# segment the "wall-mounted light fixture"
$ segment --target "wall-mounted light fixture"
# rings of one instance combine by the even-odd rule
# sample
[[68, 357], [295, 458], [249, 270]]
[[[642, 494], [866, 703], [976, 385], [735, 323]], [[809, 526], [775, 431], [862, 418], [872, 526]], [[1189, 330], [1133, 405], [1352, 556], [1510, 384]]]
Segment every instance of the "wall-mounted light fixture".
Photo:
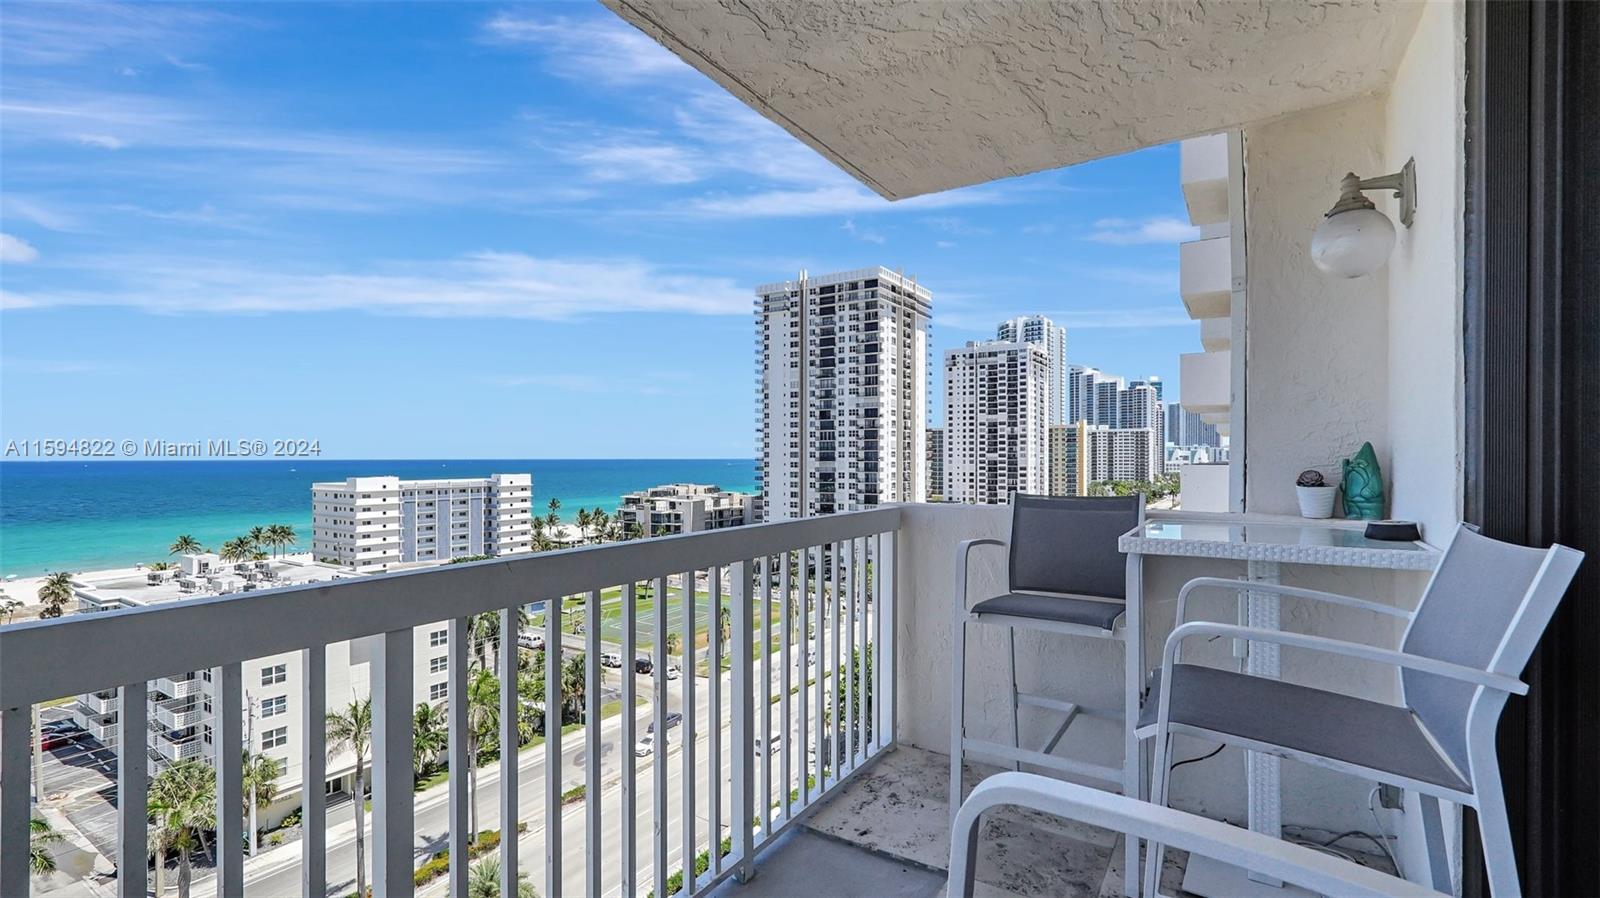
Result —
[[1366, 180], [1348, 172], [1342, 180], [1340, 198], [1315, 229], [1310, 246], [1311, 260], [1325, 273], [1347, 278], [1356, 278], [1372, 273], [1384, 264], [1395, 244], [1396, 232], [1388, 217], [1378, 210], [1362, 193], [1368, 190], [1392, 190], [1400, 203], [1400, 220], [1407, 228], [1413, 223], [1416, 194], [1414, 157], [1398, 172]]

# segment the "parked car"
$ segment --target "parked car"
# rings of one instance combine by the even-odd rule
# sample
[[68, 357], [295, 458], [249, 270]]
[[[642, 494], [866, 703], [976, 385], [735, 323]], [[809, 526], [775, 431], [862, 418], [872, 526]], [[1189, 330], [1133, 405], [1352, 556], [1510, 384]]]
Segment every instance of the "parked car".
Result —
[[776, 732], [771, 735], [769, 740], [763, 740], [757, 737], [754, 741], [754, 749], [755, 755], [759, 757], [763, 754], [766, 745], [772, 745], [781, 747], [782, 735]]
[[69, 745], [85, 733], [81, 728], [63, 729], [49, 729], [42, 726], [40, 730], [40, 744], [43, 750], [51, 750]]
[[535, 651], [544, 649], [544, 639], [542, 635], [530, 633], [520, 633], [517, 640], [520, 647]]
[[[683, 717], [682, 712], [671, 712], [669, 711], [666, 716], [666, 728], [669, 730], [681, 724]], [[655, 723], [653, 719], [647, 727], [647, 734], [653, 734], [655, 731]]]
[[611, 652], [605, 652], [601, 654], [600, 659], [602, 666], [612, 668], [622, 668], [622, 660], [619, 654]]
[[681, 675], [681, 670], [679, 666], [675, 664], [670, 664], [667, 669], [666, 676], [667, 680], [677, 680]]
[[653, 662], [649, 657], [635, 657], [634, 666], [636, 674], [650, 674], [653, 670]]

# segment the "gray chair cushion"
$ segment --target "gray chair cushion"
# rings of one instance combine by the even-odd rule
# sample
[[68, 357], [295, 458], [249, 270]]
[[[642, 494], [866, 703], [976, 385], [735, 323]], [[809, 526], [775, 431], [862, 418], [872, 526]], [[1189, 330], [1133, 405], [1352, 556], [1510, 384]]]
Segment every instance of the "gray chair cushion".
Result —
[[[1271, 679], [1190, 664], [1176, 664], [1174, 668], [1169, 717], [1172, 724], [1260, 742], [1470, 793], [1468, 784], [1451, 769], [1408, 709]], [[1140, 716], [1139, 727], [1155, 725], [1158, 711], [1160, 672], [1150, 680], [1150, 691]]]
[[970, 609], [973, 614], [989, 614], [1073, 624], [1111, 631], [1114, 623], [1125, 611], [1124, 603], [1099, 601], [1091, 599], [1023, 594], [1011, 594], [980, 601]]
[[1038, 593], [1124, 599], [1126, 590], [1126, 557], [1118, 549], [1118, 538], [1139, 524], [1144, 497], [1049, 497], [1018, 494], [1013, 497], [1012, 525], [1009, 542], [1009, 589], [1015, 592]]

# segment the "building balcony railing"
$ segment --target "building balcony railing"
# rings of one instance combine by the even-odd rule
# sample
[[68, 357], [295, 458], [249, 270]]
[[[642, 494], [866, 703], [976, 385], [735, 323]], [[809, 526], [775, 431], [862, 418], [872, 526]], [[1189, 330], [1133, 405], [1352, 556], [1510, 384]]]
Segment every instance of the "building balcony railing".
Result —
[[[540, 892], [667, 896], [669, 873], [688, 865], [690, 894], [752, 871], [756, 856], [893, 745], [895, 733], [896, 546], [903, 510], [885, 509], [579, 548], [374, 577], [308, 584], [259, 594], [220, 596], [21, 624], [0, 630], [0, 761], [6, 770], [27, 769], [30, 706], [61, 696], [120, 688], [117, 711], [123, 730], [148, 734], [148, 750], [164, 762], [214, 756], [218, 808], [242, 808], [242, 751], [210, 749], [198, 735], [175, 739], [170, 731], [186, 715], [169, 702], [147, 705], [146, 682], [168, 695], [191, 694], [172, 669], [212, 670], [212, 744], [242, 746], [247, 662], [289, 651], [301, 655], [300, 707], [307, 721], [295, 765], [306, 783], [322, 782], [328, 771], [325, 731], [329, 645], [364, 640], [372, 698], [372, 893], [397, 898], [414, 894], [416, 800], [413, 792], [414, 628], [448, 621], [449, 894], [467, 893], [467, 696], [469, 620], [484, 611], [501, 614], [501, 632], [515, 632], [517, 614], [530, 600], [583, 597], [584, 634], [563, 634], [563, 615], [546, 615], [544, 708], [570, 705], [561, 655], [581, 648], [585, 660], [582, 705], [591, 730], [565, 735], [584, 745], [581, 763], [569, 757], [560, 727], [550, 727], [542, 752], [544, 821], [561, 821], [566, 774], [580, 772], [588, 796], [612, 795], [620, 806], [589, 799], [582, 809], [585, 862], [563, 864], [562, 825], [544, 825], [545, 858]], [[145, 751], [119, 754], [115, 864], [124, 875], [148, 869], [147, 794], [153, 766]], [[644, 719], [626, 710], [619, 717], [621, 752], [604, 746], [605, 653], [654, 657], [651, 679], [620, 675], [620, 708], [633, 709], [643, 693], [659, 697], [649, 712], [661, 751], [634, 750]], [[302, 889], [319, 896], [327, 891], [327, 812], [322, 789], [303, 790]], [[220, 894], [244, 894], [244, 816], [218, 814], [215, 873]], [[26, 843], [30, 812], [27, 777], [7, 777], [0, 793], [0, 842]], [[501, 687], [501, 745], [519, 744], [518, 653], [508, 651], [494, 662]], [[519, 752], [505, 751], [499, 760], [500, 831], [515, 834], [519, 823]], [[24, 895], [30, 890], [26, 851], [0, 856], [0, 893]], [[670, 597], [669, 582], [699, 584], [701, 598], [639, 614], [637, 596]], [[522, 862], [516, 838], [504, 838], [499, 849], [503, 876], [514, 885]], [[702, 636], [684, 641], [668, 672], [668, 629]], [[669, 802], [668, 778], [682, 772], [682, 795]], [[144, 894], [144, 883], [124, 882], [119, 894]], [[723, 607], [731, 614], [730, 636], [717, 626]], [[698, 874], [693, 860], [704, 853], [710, 861]], [[669, 703], [683, 712], [668, 725]]]
[[180, 700], [156, 703], [154, 718], [164, 726], [172, 730], [182, 730], [200, 724], [204, 716], [203, 708], [189, 700]]
[[204, 684], [198, 671], [192, 671], [183, 675], [155, 677], [150, 683], [155, 690], [172, 698], [181, 698], [201, 694]]

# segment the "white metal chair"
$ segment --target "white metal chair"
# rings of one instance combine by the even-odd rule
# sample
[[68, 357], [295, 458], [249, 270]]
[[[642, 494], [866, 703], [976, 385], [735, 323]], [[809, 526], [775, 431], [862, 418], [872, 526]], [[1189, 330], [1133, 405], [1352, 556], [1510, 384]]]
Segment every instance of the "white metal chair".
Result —
[[1125, 834], [1130, 844], [1145, 838], [1264, 873], [1321, 894], [1352, 898], [1395, 898], [1420, 896], [1443, 898], [1444, 894], [1335, 856], [1207, 818], [1075, 784], [1027, 773], [1007, 772], [989, 778], [978, 785], [957, 814], [952, 834], [946, 894], [950, 898], [973, 898], [979, 825], [982, 813], [999, 806], [1025, 807]]
[[[1582, 552], [1558, 545], [1542, 550], [1498, 542], [1461, 524], [1413, 614], [1353, 597], [1274, 585], [1270, 591], [1409, 619], [1398, 651], [1315, 636], [1211, 622], [1184, 622], [1188, 595], [1199, 589], [1239, 590], [1239, 581], [1205, 577], [1188, 582], [1178, 594], [1178, 625], [1166, 642], [1161, 666], [1139, 732], [1155, 736], [1156, 756], [1151, 794], [1156, 805], [1168, 803], [1171, 736], [1184, 734], [1264, 752], [1416, 791], [1421, 802], [1434, 889], [1450, 891], [1450, 873], [1445, 860], [1439, 799], [1476, 808], [1491, 892], [1502, 898], [1520, 893], [1495, 745], [1496, 726], [1508, 696], [1528, 691], [1518, 678], [1583, 558]], [[1401, 693], [1397, 706], [1295, 684], [1180, 662], [1180, 648], [1186, 638], [1219, 636], [1302, 648], [1394, 666]], [[1152, 889], [1160, 870], [1161, 846], [1153, 843], [1146, 857], [1144, 883]]]
[[[1017, 495], [1013, 500], [1010, 540], [968, 539], [958, 546], [959, 607], [955, 610], [952, 709], [950, 807], [953, 820], [962, 799], [962, 757], [974, 754], [1001, 760], [1020, 770], [1023, 763], [1049, 770], [1104, 781], [1134, 797], [1141, 797], [1142, 783], [1137, 749], [1127, 752], [1122, 768], [1105, 766], [1053, 755], [1068, 727], [1080, 717], [1103, 717], [1124, 722], [1132, 747], [1131, 728], [1138, 709], [1136, 696], [1122, 708], [1095, 708], [1057, 698], [1021, 693], [1017, 681], [1015, 632], [1020, 629], [1107, 639], [1137, 639], [1135, 626], [1116, 627], [1126, 612], [1126, 558], [1117, 548], [1118, 537], [1143, 523], [1145, 497], [1048, 497]], [[964, 724], [967, 626], [970, 622], [1008, 628], [1010, 654], [1012, 731], [1011, 745], [967, 736]], [[967, 577], [971, 549], [985, 545], [1008, 546], [1008, 592], [969, 605]], [[1061, 721], [1041, 749], [1021, 748], [1019, 711], [1022, 704], [1061, 714]], [[1137, 681], [1125, 693], [1137, 696]]]

